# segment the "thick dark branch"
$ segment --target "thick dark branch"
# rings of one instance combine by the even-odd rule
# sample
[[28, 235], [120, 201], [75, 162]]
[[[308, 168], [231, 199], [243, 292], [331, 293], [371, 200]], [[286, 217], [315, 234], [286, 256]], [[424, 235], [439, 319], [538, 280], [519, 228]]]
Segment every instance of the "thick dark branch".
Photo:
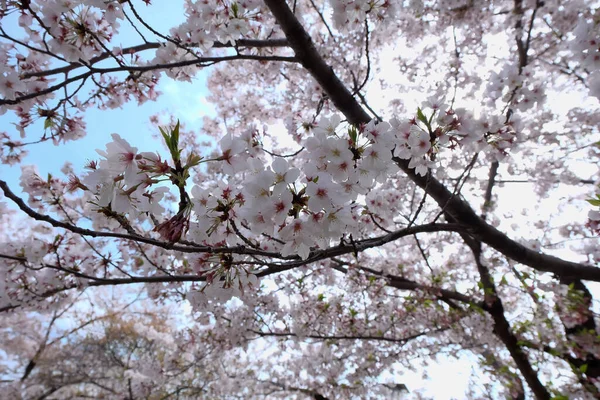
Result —
[[[564, 325], [565, 335], [576, 357], [565, 358], [577, 371], [581, 372], [581, 368], [585, 365], [585, 378], [582, 373], [578, 373], [578, 378], [584, 387], [589, 391], [597, 396], [600, 395], [600, 393], [594, 382], [600, 375], [600, 359], [589, 349], [598, 344], [598, 332], [592, 305], [593, 298], [591, 293], [581, 280], [577, 279], [561, 279], [560, 284], [569, 285], [571, 289], [582, 293], [579, 306], [583, 308], [586, 319], [571, 326]], [[591, 342], [595, 344], [586, 346], [580, 343]]]
[[502, 302], [497, 293], [495, 285], [487, 267], [481, 262], [481, 244], [477, 241], [465, 238], [466, 243], [472, 250], [485, 294], [486, 302], [488, 305], [488, 312], [492, 317], [494, 321], [494, 333], [505, 345], [517, 367], [533, 392], [537, 399], [551, 399], [550, 394], [539, 379], [537, 373], [532, 366], [527, 356], [519, 344], [517, 337], [512, 333], [510, 325], [506, 319]]
[[[480, 241], [468, 235], [461, 234], [465, 242], [472, 252], [474, 256], [481, 283], [483, 287], [485, 302], [487, 306], [486, 310], [492, 317], [494, 321], [494, 334], [501, 340], [508, 350], [517, 367], [538, 399], [549, 399], [550, 395], [539, 379], [537, 373], [533, 368], [527, 356], [520, 345], [516, 337], [512, 332], [510, 325], [505, 316], [502, 300], [498, 295], [496, 287], [488, 268], [482, 263], [482, 245]], [[491, 201], [494, 183], [499, 165], [498, 162], [493, 162], [490, 169], [487, 187], [486, 188], [482, 219], [485, 219], [486, 213]], [[447, 215], [448, 220], [454, 220], [453, 216]], [[524, 397], [523, 392], [520, 397]]]
[[[479, 217], [466, 202], [455, 196], [440, 182], [429, 174], [429, 178], [417, 175], [413, 169], [409, 168], [409, 161], [396, 158], [394, 160], [410, 179], [423, 189], [460, 224], [464, 226], [469, 233], [511, 259], [529, 266], [540, 271], [551, 272], [559, 276], [577, 276], [581, 279], [600, 282], [600, 269], [563, 260], [556, 257], [535, 252], [512, 240]], [[310, 37], [284, 1], [280, 0], [265, 0], [265, 4], [269, 7], [286, 36], [299, 61], [312, 75], [331, 99], [336, 107], [343, 113], [350, 123], [358, 125], [368, 123], [371, 119], [330, 67], [319, 54]]]
[[35, 367], [36, 366], [35, 357], [34, 358], [30, 360], [26, 367], [23, 375], [20, 380], [22, 382], [26, 380], [29, 376]]
[[469, 234], [498, 251], [509, 258], [540, 271], [550, 272], [560, 277], [577, 277], [583, 280], [600, 281], [600, 268], [585, 265], [563, 260], [553, 256], [539, 253], [524, 246], [511, 239], [494, 227], [487, 223], [475, 213], [468, 203], [455, 196], [440, 182], [432, 177], [428, 179], [419, 175], [415, 174], [414, 170], [410, 169], [406, 160], [395, 158], [396, 162], [411, 179], [420, 187], [424, 189], [441, 207], [445, 207], [446, 213], [452, 216], [454, 222], [462, 224]]
[[357, 125], [363, 123], [367, 123], [371, 119], [354, 98], [346, 86], [342, 83], [333, 70], [321, 57], [308, 33], [304, 29], [284, 0], [265, 0], [265, 4], [268, 6], [284, 33], [296, 55], [301, 64], [305, 67], [328, 95], [338, 110], [344, 114], [350, 123]]
[[[484, 348], [481, 354], [484, 358], [486, 363], [489, 363], [498, 373], [502, 373], [507, 368], [505, 364], [501, 363], [497, 358], [488, 348]], [[516, 374], [514, 374], [515, 382], [515, 387], [511, 388], [511, 394], [513, 400], [525, 400], [525, 394], [522, 381], [520, 377]]]
[[522, 37], [522, 28], [523, 28], [521, 19], [524, 11], [523, 9], [522, 0], [514, 0], [514, 13], [516, 16], [517, 20], [515, 28], [517, 36], [516, 35], [517, 50], [519, 61], [519, 74], [521, 73], [523, 68], [527, 65], [527, 50], [523, 42]]
[[492, 204], [492, 193], [494, 185], [496, 181], [496, 178], [499, 166], [499, 161], [493, 161], [490, 167], [487, 186], [485, 191], [483, 208], [482, 219], [486, 220], [487, 212], [491, 208]]
[[561, 279], [561, 284], [570, 285], [573, 289], [583, 293], [582, 299], [583, 305], [588, 312], [588, 318], [572, 327], [565, 329], [567, 335], [576, 334], [582, 332], [594, 332], [595, 337], [597, 334], [597, 327], [594, 318], [594, 314], [592, 310], [592, 294], [580, 280], [576, 279]]

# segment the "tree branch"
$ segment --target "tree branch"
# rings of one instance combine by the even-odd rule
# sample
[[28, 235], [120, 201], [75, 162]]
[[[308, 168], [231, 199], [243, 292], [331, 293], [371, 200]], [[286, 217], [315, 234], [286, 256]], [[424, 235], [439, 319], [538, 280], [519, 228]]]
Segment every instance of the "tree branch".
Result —
[[137, 72], [158, 71], [173, 68], [178, 68], [195, 65], [199, 67], [207, 67], [222, 62], [240, 60], [272, 61], [283, 62], [298, 62], [294, 57], [276, 56], [266, 56], [237, 54], [239, 55], [217, 57], [199, 57], [191, 60], [187, 60], [164, 64], [153, 64], [145, 66], [122, 66], [107, 68], [100, 68], [88, 67], [88, 71], [74, 77], [65, 80], [51, 87], [24, 95], [14, 99], [8, 99], [0, 100], [0, 106], [5, 104], [12, 105], [18, 104], [23, 101], [31, 99], [47, 94], [51, 93], [68, 85], [69, 84], [82, 79], [86, 79], [95, 74], [103, 74], [117, 72]]
[[[446, 187], [434, 177], [427, 173], [427, 178], [416, 174], [414, 169], [409, 168], [409, 161], [394, 157], [393, 159], [409, 178], [424, 190], [460, 224], [471, 234], [509, 258], [540, 271], [551, 272], [558, 276], [577, 276], [581, 279], [600, 282], [600, 268], [580, 264], [563, 260], [556, 257], [535, 252], [514, 241], [504, 234], [481, 219], [466, 202], [452, 195]], [[285, 1], [279, 0], [265, 0], [265, 4], [269, 7], [287, 38], [299, 61], [311, 74], [330, 98], [339, 111], [343, 113], [350, 123], [357, 125], [368, 123], [371, 119], [337, 76], [330, 66], [326, 64], [318, 52], [308, 34], [291, 11]]]
[[527, 356], [519, 344], [518, 340], [511, 330], [510, 325], [504, 314], [504, 308], [488, 269], [481, 261], [481, 243], [466, 237], [465, 241], [472, 250], [483, 287], [485, 298], [489, 308], [487, 311], [492, 317], [494, 321], [494, 332], [498, 338], [502, 341], [511, 355], [517, 367], [533, 392], [537, 399], [549, 400], [551, 398], [550, 394], [538, 378], [537, 371], [534, 370]]
[[[320, 335], [316, 334], [310, 335], [302, 335], [302, 338], [306, 338], [326, 341], [329, 340], [352, 340], [381, 341], [401, 344], [405, 344], [409, 341], [434, 333], [442, 332], [450, 328], [443, 327], [445, 328], [438, 328], [431, 331], [421, 332], [401, 338], [392, 338], [383, 336], [361, 335]], [[249, 331], [261, 337], [297, 337], [297, 334], [290, 332], [265, 332], [254, 330]]]

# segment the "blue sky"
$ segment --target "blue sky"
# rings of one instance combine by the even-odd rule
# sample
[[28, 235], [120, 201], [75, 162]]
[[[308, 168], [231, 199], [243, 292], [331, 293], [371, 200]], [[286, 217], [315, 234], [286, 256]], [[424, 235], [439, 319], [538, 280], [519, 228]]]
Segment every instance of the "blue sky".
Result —
[[[44, 177], [49, 173], [60, 176], [60, 170], [66, 161], [72, 162], [75, 171], [80, 172], [87, 161], [100, 158], [95, 150], [105, 148], [106, 143], [111, 142], [111, 133], [117, 133], [141, 151], [160, 151], [163, 156], [167, 155], [160, 141], [152, 137], [159, 132], [148, 122], [151, 115], [161, 113], [172, 116], [193, 129], [201, 128], [202, 117], [213, 110], [202, 100], [208, 93], [206, 86], [207, 69], [198, 73], [193, 83], [174, 81], [164, 76], [157, 87], [162, 94], [156, 102], [149, 101], [141, 105], [134, 102], [126, 103], [121, 109], [111, 110], [100, 110], [92, 108], [85, 112], [84, 119], [87, 125], [87, 136], [81, 139], [56, 146], [49, 142], [28, 146], [29, 153], [21, 164], [11, 166], [0, 164], [0, 178], [6, 180], [13, 191], [21, 193], [19, 183], [21, 165], [37, 165], [40, 175]], [[182, 3], [158, 0], [153, 2], [152, 10], [156, 11], [162, 4], [161, 13], [148, 13], [141, 4], [138, 11], [150, 25], [165, 33], [171, 28], [184, 20]], [[124, 47], [144, 43], [126, 23], [122, 22], [118, 42]], [[18, 120], [11, 111], [0, 117], [0, 132], [8, 132], [11, 137], [19, 138], [14, 125]], [[10, 17], [2, 20], [3, 27], [9, 33], [18, 37], [24, 36], [16, 22], [18, 15], [14, 12]], [[43, 122], [39, 121], [27, 128], [27, 141], [36, 140], [43, 135]], [[152, 49], [144, 53], [148, 58], [153, 56]], [[150, 41], [153, 36], [146, 36]]]

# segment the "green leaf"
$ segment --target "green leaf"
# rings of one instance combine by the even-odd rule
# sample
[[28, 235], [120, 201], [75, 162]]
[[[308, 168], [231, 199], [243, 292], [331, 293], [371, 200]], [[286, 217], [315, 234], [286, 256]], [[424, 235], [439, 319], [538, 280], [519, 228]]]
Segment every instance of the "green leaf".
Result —
[[159, 131], [160, 131], [164, 139], [167, 146], [168, 148], [170, 145], [170, 139], [168, 134], [160, 127], [159, 126]]
[[186, 164], [186, 166], [184, 167], [188, 168], [193, 167], [199, 165], [203, 157], [197, 155], [192, 153], [191, 152], [188, 156]]
[[172, 130], [171, 134], [171, 138], [173, 142], [173, 147], [174, 149], [178, 149], [179, 138], [179, 134], [180, 124], [179, 119], [174, 129]]
[[429, 125], [429, 123], [426, 117], [420, 108], [418, 108], [417, 111], [417, 116], [418, 120], [422, 122], [427, 125]]
[[179, 135], [180, 123], [178, 119], [176, 126], [167, 133], [163, 128], [159, 127], [159, 129], [165, 141], [165, 143], [169, 151], [174, 162], [179, 163], [182, 150], [183, 149], [179, 149]]
[[44, 124], [44, 129], [48, 129], [52, 127], [54, 125], [53, 122], [51, 118], [46, 118]]
[[469, 309], [474, 311], [481, 315], [485, 315], [485, 312], [481, 307], [474, 304], [470, 304], [469, 307]]
[[548, 354], [549, 353], [554, 356], [560, 356], [560, 352], [555, 349], [552, 349], [552, 348], [548, 350]]
[[353, 144], [356, 144], [358, 139], [358, 133], [357, 129], [353, 126], [352, 126], [348, 128], [348, 134]]
[[590, 199], [586, 200], [588, 202], [592, 205], [595, 206], [600, 206], [600, 200]]
[[588, 368], [588, 364], [584, 364], [580, 366], [579, 369], [580, 372], [585, 374]]

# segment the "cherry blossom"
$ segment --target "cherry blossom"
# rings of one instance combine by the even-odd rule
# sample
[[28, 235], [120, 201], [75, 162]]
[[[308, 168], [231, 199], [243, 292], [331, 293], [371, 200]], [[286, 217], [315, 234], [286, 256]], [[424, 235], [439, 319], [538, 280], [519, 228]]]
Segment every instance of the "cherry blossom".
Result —
[[[0, 135], [0, 220], [0, 368], [0, 391], [15, 399], [88, 397], [273, 398], [360, 399], [394, 397], [404, 386], [407, 398], [599, 398], [600, 360], [594, 282], [600, 282], [599, 72], [598, 1], [375, 1], [185, 0], [171, 6], [184, 10], [175, 22], [156, 1], [35, 0], [0, 4], [0, 113], [6, 121]], [[112, 122], [138, 105], [172, 96], [168, 85], [176, 80], [178, 90], [191, 82], [202, 101], [179, 110], [176, 101], [130, 135], [123, 128], [114, 133], [88, 124], [96, 108]], [[435, 380], [416, 390], [406, 371], [429, 374], [445, 357], [473, 371], [465, 393], [431, 393]], [[90, 161], [67, 163], [57, 172], [38, 156], [52, 158], [69, 141]], [[159, 152], [148, 141], [154, 135], [163, 143]], [[188, 107], [199, 107], [201, 118], [190, 118]], [[107, 146], [86, 146], [98, 139]]]
[[276, 158], [272, 164], [272, 168], [276, 176], [275, 180], [275, 184], [273, 188], [273, 195], [278, 195], [285, 191], [288, 185], [293, 183], [299, 178], [300, 174], [300, 170], [296, 168], [290, 168], [288, 162], [281, 158]]

